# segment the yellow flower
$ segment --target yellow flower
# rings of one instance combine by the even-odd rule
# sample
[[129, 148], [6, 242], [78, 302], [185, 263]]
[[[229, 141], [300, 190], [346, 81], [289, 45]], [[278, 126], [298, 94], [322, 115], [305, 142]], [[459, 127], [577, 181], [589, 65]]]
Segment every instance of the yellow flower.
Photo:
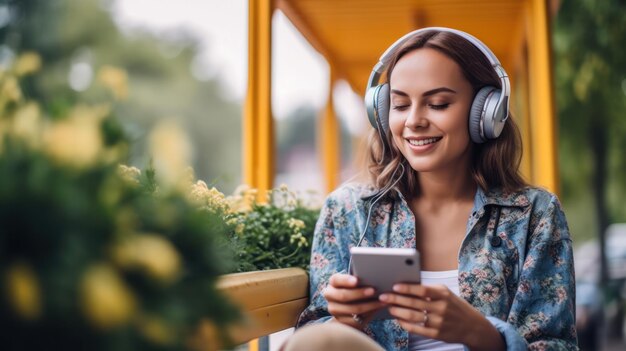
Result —
[[23, 319], [32, 320], [38, 318], [41, 313], [41, 291], [36, 274], [30, 265], [23, 263], [15, 263], [7, 270], [6, 275], [7, 296], [10, 300], [10, 304], [18, 315]]
[[127, 72], [120, 68], [108, 65], [102, 67], [99, 71], [98, 76], [99, 81], [105, 86], [112, 92], [114, 97], [118, 100], [123, 100], [127, 98], [128, 94], [128, 79]]
[[14, 117], [13, 126], [13, 134], [28, 143], [32, 147], [37, 147], [40, 141], [41, 126], [41, 122], [39, 106], [33, 102], [29, 102], [17, 110]]
[[290, 243], [293, 244], [294, 242], [298, 244], [296, 245], [299, 247], [306, 246], [304, 247], [308, 246], [308, 243], [305, 237], [300, 232], [296, 232], [298, 233], [291, 235], [290, 239]]
[[21, 76], [36, 72], [41, 68], [41, 59], [39, 55], [33, 52], [26, 52], [19, 57], [16, 62], [14, 68], [15, 73], [17, 76]]
[[132, 184], [134, 184], [138, 185], [139, 183], [139, 177], [141, 176], [141, 172], [142, 171], [137, 168], [132, 166], [128, 166], [121, 164], [119, 165], [118, 166], [118, 174], [126, 181]]
[[7, 98], [10, 101], [14, 101], [16, 102], [22, 99], [22, 93], [19, 84], [17, 80], [14, 76], [8, 76], [4, 81], [0, 90], [0, 95]]
[[259, 190], [252, 188], [246, 184], [242, 184], [237, 187], [234, 192], [232, 196], [230, 196], [226, 199], [232, 212], [248, 212], [252, 209], [252, 205], [256, 202], [256, 197]]
[[147, 340], [159, 345], [165, 345], [170, 344], [174, 339], [174, 335], [172, 331], [162, 319], [155, 316], [145, 315], [138, 319], [138, 328], [139, 330]]
[[226, 214], [231, 211], [225, 195], [214, 187], [209, 189], [205, 182], [200, 179], [191, 185], [189, 192], [189, 197], [191, 201], [204, 208], [213, 212], [219, 212]]
[[240, 223], [236, 225], [235, 230], [235, 234], [239, 235], [243, 234], [243, 233], [245, 229], [245, 225], [242, 223]]
[[189, 193], [190, 197], [191, 200], [198, 203], [199, 204], [203, 204], [204, 200], [208, 195], [208, 187], [204, 181], [200, 180], [197, 181], [197, 182], [191, 185]]
[[109, 329], [129, 322], [136, 310], [137, 306], [135, 298], [132, 292], [114, 269], [108, 265], [104, 264], [99, 264], [91, 267], [86, 271], [82, 279], [80, 289], [80, 302], [83, 310], [88, 319], [95, 327], [103, 329]]
[[161, 183], [167, 187], [182, 188], [187, 184], [188, 177], [187, 168], [189, 167], [192, 154], [192, 148], [185, 133], [182, 128], [171, 119], [167, 119], [159, 123], [153, 130], [150, 135], [149, 140], [151, 154], [153, 158], [156, 175]]
[[298, 219], [292, 218], [291, 217], [288, 221], [288, 226], [298, 232], [299, 231], [302, 229], [304, 229], [305, 225], [304, 221]]
[[181, 262], [179, 254], [171, 243], [163, 237], [149, 234], [134, 235], [113, 249], [113, 254], [115, 261], [123, 267], [128, 268], [138, 268], [144, 271], [148, 275], [156, 279], [165, 283], [170, 283], [176, 278], [180, 270]]
[[48, 154], [59, 162], [77, 167], [86, 167], [95, 163], [102, 149], [103, 144], [100, 126], [101, 121], [109, 112], [107, 105], [93, 107], [81, 106], [75, 107], [69, 117], [63, 120], [54, 123], [44, 131], [44, 149]]

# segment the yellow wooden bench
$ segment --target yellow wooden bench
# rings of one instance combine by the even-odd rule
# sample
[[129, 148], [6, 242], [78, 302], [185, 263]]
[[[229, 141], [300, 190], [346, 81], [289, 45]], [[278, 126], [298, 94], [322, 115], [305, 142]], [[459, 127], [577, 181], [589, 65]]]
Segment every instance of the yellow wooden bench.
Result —
[[236, 344], [241, 344], [256, 338], [293, 327], [299, 315], [308, 303], [308, 275], [303, 269], [297, 268], [282, 269], [231, 274], [222, 276], [218, 283], [218, 288], [226, 294], [231, 300], [239, 305], [245, 314], [245, 319], [242, 323], [231, 329], [231, 336]]

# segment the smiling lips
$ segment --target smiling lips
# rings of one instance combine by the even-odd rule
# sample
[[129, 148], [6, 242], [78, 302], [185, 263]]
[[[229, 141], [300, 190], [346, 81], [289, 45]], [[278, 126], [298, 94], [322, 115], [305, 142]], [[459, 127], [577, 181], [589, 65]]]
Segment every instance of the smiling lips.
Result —
[[442, 137], [427, 137], [429, 138], [411, 139], [405, 139], [408, 141], [410, 145], [415, 146], [424, 146], [436, 143], [442, 139]]

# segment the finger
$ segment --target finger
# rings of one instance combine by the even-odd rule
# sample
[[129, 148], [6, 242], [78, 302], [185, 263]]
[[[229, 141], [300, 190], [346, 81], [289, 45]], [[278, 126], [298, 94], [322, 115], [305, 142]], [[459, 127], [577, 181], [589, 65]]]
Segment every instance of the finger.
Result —
[[378, 301], [374, 300], [374, 301], [352, 304], [337, 303], [333, 302], [329, 302], [327, 308], [329, 313], [334, 316], [348, 315], [359, 314], [364, 314], [381, 308], [385, 305]]
[[437, 339], [439, 336], [439, 330], [435, 328], [428, 327], [420, 324], [398, 319], [398, 323], [402, 328], [411, 333], [423, 336], [427, 338], [433, 339]]
[[428, 301], [415, 296], [407, 295], [403, 295], [391, 293], [388, 293], [379, 295], [379, 300], [385, 303], [393, 305], [397, 305], [419, 310], [428, 310]]
[[374, 289], [370, 287], [358, 288], [351, 288], [347, 289], [343, 288], [337, 288], [330, 286], [324, 290], [323, 295], [326, 299], [328, 301], [349, 302], [353, 302], [366, 299], [370, 299], [374, 298], [375, 293]]
[[430, 328], [439, 329], [443, 324], [443, 317], [440, 315], [422, 311], [418, 310], [414, 310], [401, 307], [394, 307], [389, 307], [390, 314], [395, 317], [399, 321], [404, 321], [410, 323], [416, 324]]
[[411, 295], [419, 297], [426, 299], [436, 300], [449, 298], [452, 293], [445, 285], [430, 285], [428, 286], [420, 284], [411, 284], [402, 283], [393, 285], [393, 291], [397, 293]]
[[338, 288], [342, 287], [345, 288], [349, 288], [356, 287], [358, 283], [358, 279], [354, 276], [348, 274], [344, 274], [336, 273], [338, 274], [334, 274], [330, 277], [329, 284], [334, 287]]
[[407, 321], [413, 323], [422, 323], [426, 320], [425, 316], [428, 314], [421, 310], [417, 310], [403, 307], [391, 306], [389, 309], [390, 314], [400, 320]]

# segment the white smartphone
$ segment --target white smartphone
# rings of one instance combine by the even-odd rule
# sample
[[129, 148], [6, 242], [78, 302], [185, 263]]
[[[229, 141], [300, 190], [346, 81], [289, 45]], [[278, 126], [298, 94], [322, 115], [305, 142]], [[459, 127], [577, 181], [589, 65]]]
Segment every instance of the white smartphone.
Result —
[[[359, 286], [372, 286], [376, 291], [375, 297], [386, 292], [392, 292], [393, 285], [399, 283], [420, 283], [420, 258], [419, 253], [416, 249], [408, 248], [355, 247], [350, 249], [352, 258], [353, 274], [359, 279]], [[374, 319], [393, 319], [394, 317], [390, 315], [386, 307], [375, 314]]]

